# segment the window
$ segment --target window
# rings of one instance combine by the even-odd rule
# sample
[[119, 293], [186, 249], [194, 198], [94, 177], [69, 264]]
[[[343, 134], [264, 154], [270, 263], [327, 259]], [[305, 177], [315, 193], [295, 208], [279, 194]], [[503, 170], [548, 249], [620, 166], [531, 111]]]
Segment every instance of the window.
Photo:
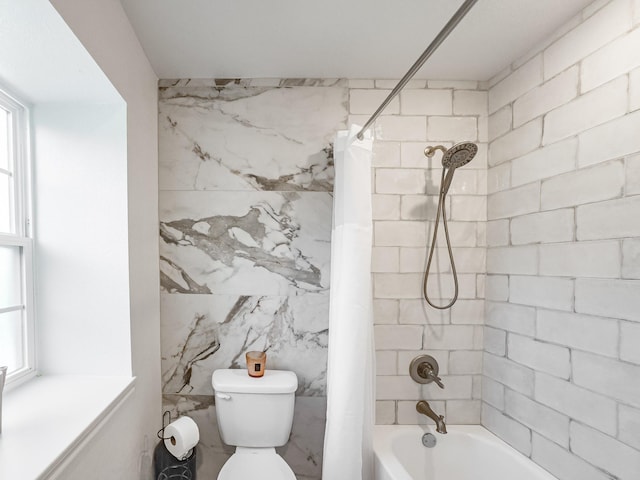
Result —
[[8, 367], [7, 383], [30, 376], [34, 371], [35, 362], [33, 324], [33, 269], [32, 265], [33, 251], [29, 216], [30, 204], [27, 109], [7, 93], [0, 90], [0, 365]]

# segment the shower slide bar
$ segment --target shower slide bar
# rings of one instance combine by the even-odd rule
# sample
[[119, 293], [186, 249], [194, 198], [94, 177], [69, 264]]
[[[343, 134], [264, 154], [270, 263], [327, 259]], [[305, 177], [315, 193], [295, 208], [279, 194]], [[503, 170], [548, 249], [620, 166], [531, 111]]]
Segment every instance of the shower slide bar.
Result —
[[443, 42], [474, 5], [478, 0], [466, 0], [454, 14], [449, 21], [438, 34], [427, 48], [411, 67], [394, 88], [388, 96], [365, 124], [361, 130], [357, 135], [358, 140], [362, 140], [364, 132], [374, 123], [377, 118], [388, 105], [399, 93]]

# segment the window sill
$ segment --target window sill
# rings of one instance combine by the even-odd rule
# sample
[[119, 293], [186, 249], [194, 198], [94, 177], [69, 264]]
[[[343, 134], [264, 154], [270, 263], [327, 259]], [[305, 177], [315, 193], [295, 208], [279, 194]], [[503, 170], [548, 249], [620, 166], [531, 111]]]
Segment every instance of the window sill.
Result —
[[5, 394], [3, 399], [2, 430], [0, 437], [0, 478], [32, 479], [45, 478], [64, 462], [112, 412], [116, 411], [133, 391], [135, 378], [129, 377], [63, 376], [44, 376], [35, 378]]

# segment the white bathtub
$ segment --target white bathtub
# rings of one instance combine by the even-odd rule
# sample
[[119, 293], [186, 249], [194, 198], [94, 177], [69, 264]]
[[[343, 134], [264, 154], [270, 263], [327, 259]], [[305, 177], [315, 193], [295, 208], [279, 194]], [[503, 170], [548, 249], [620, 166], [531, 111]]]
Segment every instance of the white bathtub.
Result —
[[[375, 480], [557, 480], [556, 478], [508, 445], [481, 426], [447, 426], [448, 434], [442, 435], [435, 432], [435, 427], [411, 425], [392, 425], [390, 426], [376, 426], [374, 432], [375, 472]], [[433, 433], [438, 441], [434, 448], [423, 447], [421, 439], [425, 433]]]

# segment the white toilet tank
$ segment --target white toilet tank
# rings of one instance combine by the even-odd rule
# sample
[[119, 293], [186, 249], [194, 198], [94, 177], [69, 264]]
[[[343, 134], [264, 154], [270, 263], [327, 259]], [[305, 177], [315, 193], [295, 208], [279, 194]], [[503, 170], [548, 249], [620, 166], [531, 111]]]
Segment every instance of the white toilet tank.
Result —
[[266, 370], [263, 377], [250, 377], [245, 369], [219, 369], [212, 374], [212, 383], [215, 394], [215, 404], [218, 427], [222, 440], [228, 445], [244, 447], [277, 447], [287, 443], [292, 426], [297, 378], [294, 372], [279, 370]]

